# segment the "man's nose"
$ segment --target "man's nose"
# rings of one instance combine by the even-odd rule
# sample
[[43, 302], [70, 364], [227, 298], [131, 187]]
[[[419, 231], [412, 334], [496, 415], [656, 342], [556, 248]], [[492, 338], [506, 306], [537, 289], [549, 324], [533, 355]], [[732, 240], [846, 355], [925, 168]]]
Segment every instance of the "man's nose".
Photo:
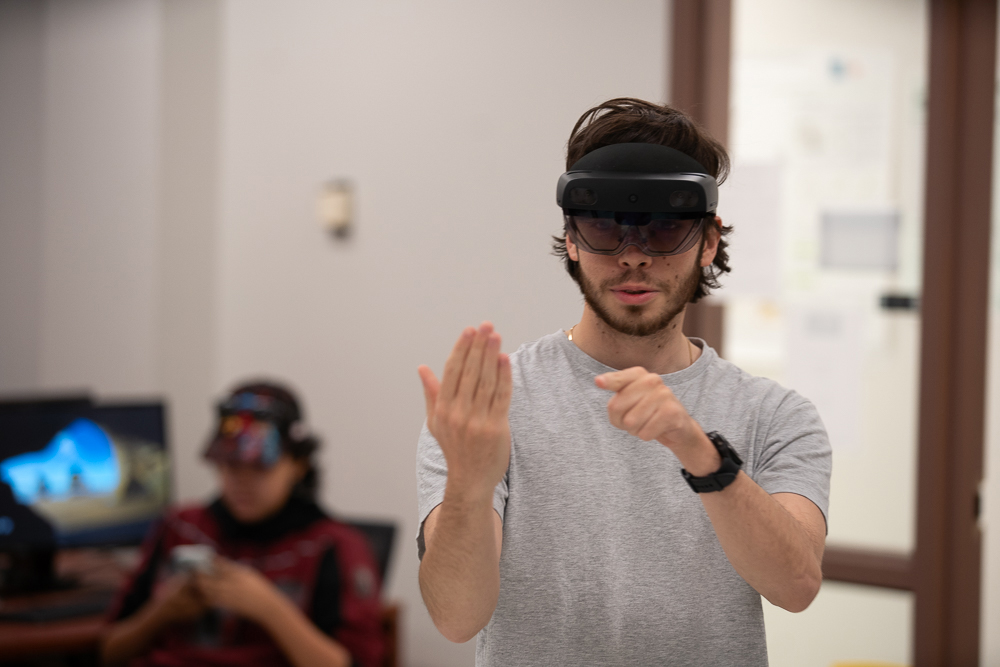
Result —
[[651, 257], [642, 252], [639, 245], [641, 238], [636, 230], [631, 230], [626, 240], [627, 245], [618, 256], [618, 261], [619, 265], [624, 267], [633, 268], [648, 266], [651, 262]]

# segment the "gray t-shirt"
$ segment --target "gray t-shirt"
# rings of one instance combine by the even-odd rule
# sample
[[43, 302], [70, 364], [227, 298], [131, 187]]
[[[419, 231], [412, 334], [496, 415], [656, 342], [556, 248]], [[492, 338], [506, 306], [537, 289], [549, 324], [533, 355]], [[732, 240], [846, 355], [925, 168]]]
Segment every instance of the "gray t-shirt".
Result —
[[[512, 355], [511, 454], [507, 474], [494, 493], [494, 507], [503, 521], [499, 601], [490, 622], [478, 635], [476, 664], [480, 667], [522, 665], [767, 665], [767, 657], [760, 596], [730, 565], [699, 498], [681, 477], [679, 459], [659, 442], [644, 442], [610, 425], [605, 407], [612, 394], [595, 386], [594, 377], [612, 369], [592, 359], [559, 332], [525, 345]], [[661, 377], [704, 430], [722, 433], [742, 457], [744, 471], [768, 493], [793, 492], [812, 500], [826, 516], [831, 462], [830, 444], [817, 412], [808, 400], [768, 379], [751, 376], [720, 357], [702, 341], [693, 339], [704, 351], [691, 367]], [[420, 523], [443, 499], [447, 471], [443, 453], [425, 426], [419, 439], [417, 465]], [[422, 558], [423, 540], [418, 535], [418, 552]]]

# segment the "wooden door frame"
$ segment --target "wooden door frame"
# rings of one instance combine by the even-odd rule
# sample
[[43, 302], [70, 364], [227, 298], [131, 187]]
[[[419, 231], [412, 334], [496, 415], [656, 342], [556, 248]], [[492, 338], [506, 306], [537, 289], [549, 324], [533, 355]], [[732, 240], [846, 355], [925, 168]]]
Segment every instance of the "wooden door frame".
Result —
[[930, 47], [925, 194], [924, 268], [921, 331], [921, 369], [917, 503], [917, 541], [913, 564], [916, 601], [914, 659], [916, 665], [977, 665], [980, 656], [981, 534], [978, 523], [979, 489], [983, 472], [991, 214], [997, 11], [997, 0], [930, 0]]
[[[822, 566], [826, 580], [912, 591], [915, 596], [913, 655], [915, 666], [978, 665], [980, 644], [981, 536], [978, 520], [985, 431], [986, 372], [997, 16], [997, 0], [928, 0], [930, 35], [925, 176], [923, 291], [921, 298], [921, 325], [916, 548], [912, 555], [828, 545]], [[670, 103], [686, 111], [724, 143], [728, 136], [732, 0], [670, 0]], [[685, 329], [721, 345], [721, 315], [698, 303]]]
[[[693, 117], [725, 146], [728, 138], [731, 47], [731, 4], [729, 0], [667, 0], [668, 7], [672, 9], [672, 16], [668, 17], [670, 51], [668, 65], [670, 73], [670, 103]], [[685, 335], [702, 338], [720, 354], [724, 354], [723, 344], [724, 308], [720, 302], [703, 300], [686, 308], [684, 330]]]

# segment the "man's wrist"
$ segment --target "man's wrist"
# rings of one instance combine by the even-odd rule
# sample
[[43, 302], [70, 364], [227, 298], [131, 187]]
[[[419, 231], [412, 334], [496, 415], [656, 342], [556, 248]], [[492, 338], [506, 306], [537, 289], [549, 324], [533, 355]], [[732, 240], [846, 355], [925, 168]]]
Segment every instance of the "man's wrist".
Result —
[[694, 476], [699, 477], [712, 474], [719, 470], [722, 463], [722, 458], [715, 446], [696, 422], [686, 446], [671, 448], [681, 463], [682, 467]]
[[742, 465], [742, 461], [738, 454], [724, 437], [717, 432], [710, 432], [705, 434], [717, 451], [721, 460], [719, 468], [713, 473], [702, 475], [696, 475], [685, 469], [681, 468], [681, 474], [695, 493], [701, 493], [722, 491], [736, 480]]
[[484, 484], [467, 482], [461, 478], [454, 478], [450, 473], [445, 488], [443, 503], [458, 509], [474, 509], [483, 505], [491, 507], [495, 486], [488, 486]]

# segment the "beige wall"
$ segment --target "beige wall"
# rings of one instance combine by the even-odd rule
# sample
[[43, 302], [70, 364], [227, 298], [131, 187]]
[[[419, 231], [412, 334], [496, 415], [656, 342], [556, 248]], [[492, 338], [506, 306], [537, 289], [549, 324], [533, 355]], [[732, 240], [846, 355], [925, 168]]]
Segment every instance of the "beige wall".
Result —
[[43, 275], [39, 268], [42, 250], [42, 173], [43, 45], [44, 7], [28, 0], [0, 2], [0, 120], [0, 230], [0, 393], [34, 387], [38, 380], [38, 334], [41, 323], [41, 292]]
[[152, 0], [127, 3], [104, 0], [92, 2], [4, 2], [2, 77], [4, 114], [0, 155], [2, 277], [0, 291], [3, 344], [0, 348], [0, 392], [88, 387], [104, 392], [148, 392], [157, 390], [155, 308], [149, 297], [155, 289], [156, 208], [158, 131], [158, 4]]

